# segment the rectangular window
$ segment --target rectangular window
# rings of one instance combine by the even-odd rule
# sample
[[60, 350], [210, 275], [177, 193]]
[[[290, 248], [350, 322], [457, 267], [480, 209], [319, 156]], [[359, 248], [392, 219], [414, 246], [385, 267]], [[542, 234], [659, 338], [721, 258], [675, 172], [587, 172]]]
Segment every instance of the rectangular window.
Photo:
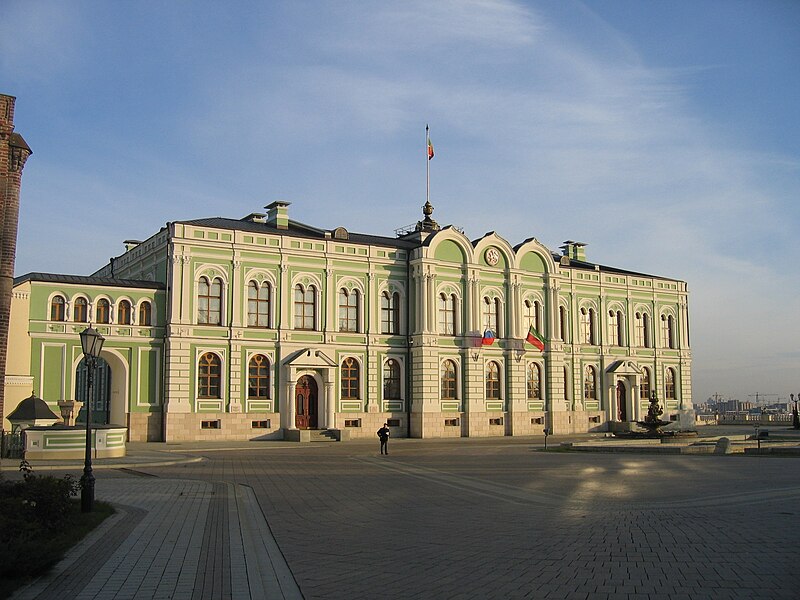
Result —
[[201, 423], [201, 429], [221, 429], [221, 422], [218, 420], [202, 420]]
[[253, 429], [271, 429], [271, 420], [259, 420], [250, 422]]
[[543, 425], [544, 423], [544, 418], [542, 417], [535, 417], [531, 419], [531, 424], [534, 425]]
[[489, 425], [494, 426], [499, 426], [503, 425], [503, 418], [501, 417], [499, 418], [490, 418], [489, 421]]
[[400, 419], [388, 419], [386, 424], [390, 427], [400, 427], [401, 424]]
[[455, 427], [460, 426], [460, 419], [456, 418], [452, 418], [454, 419], [445, 419], [443, 424], [447, 427]]
[[346, 419], [345, 422], [345, 427], [350, 428], [360, 428], [361, 426], [361, 419]]

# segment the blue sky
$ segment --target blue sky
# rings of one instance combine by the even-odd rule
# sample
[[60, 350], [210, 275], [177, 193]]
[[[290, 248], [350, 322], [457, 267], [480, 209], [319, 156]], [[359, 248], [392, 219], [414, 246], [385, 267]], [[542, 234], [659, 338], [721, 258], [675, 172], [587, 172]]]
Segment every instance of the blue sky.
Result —
[[24, 172], [16, 270], [88, 274], [122, 251], [124, 239], [145, 239], [168, 221], [219, 215], [239, 218], [277, 199], [290, 200], [292, 218], [319, 226], [386, 235], [418, 219], [425, 199], [424, 127], [429, 122], [437, 154], [431, 165], [431, 197], [439, 223], [460, 225], [472, 239], [492, 229], [513, 244], [533, 235], [554, 250], [566, 239], [586, 241], [588, 258], [603, 264], [687, 280], [690, 290], [694, 399], [697, 403], [715, 392], [745, 400], [749, 394], [800, 394], [798, 227], [800, 218], [800, 3], [791, 0], [643, 1], [624, 0], [516, 2], [506, 0], [315, 2], [80, 2], [5, 0], [0, 25], [0, 92], [17, 96], [16, 125], [35, 152]]

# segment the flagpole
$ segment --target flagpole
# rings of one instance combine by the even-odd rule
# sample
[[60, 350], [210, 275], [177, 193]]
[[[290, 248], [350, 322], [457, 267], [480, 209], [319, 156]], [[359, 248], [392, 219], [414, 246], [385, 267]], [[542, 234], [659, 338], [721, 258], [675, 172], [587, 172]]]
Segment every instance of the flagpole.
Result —
[[429, 203], [430, 195], [430, 167], [429, 146], [430, 142], [429, 133], [429, 127], [426, 123], [426, 138], [425, 149], [426, 171], [426, 203]]

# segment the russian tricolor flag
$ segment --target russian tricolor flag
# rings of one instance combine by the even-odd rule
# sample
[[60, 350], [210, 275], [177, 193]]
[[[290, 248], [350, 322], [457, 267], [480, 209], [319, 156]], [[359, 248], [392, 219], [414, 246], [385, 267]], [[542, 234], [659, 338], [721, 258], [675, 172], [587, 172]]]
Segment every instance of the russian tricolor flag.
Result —
[[488, 329], [486, 329], [483, 334], [482, 345], [491, 345], [495, 342], [496, 336], [494, 332]]

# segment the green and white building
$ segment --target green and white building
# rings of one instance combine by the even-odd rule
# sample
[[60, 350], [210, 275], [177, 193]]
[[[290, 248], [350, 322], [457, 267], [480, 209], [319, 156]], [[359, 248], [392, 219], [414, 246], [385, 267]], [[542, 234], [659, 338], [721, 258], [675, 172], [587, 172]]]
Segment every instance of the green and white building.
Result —
[[[532, 237], [514, 246], [492, 231], [472, 242], [455, 226], [440, 227], [431, 217], [433, 209], [427, 202], [418, 225], [392, 238], [352, 233], [341, 227], [326, 230], [289, 219], [287, 202], [276, 202], [242, 219], [214, 218], [172, 222], [145, 241], [126, 241], [126, 251], [89, 277], [30, 273], [14, 280], [6, 394], [7, 412], [33, 390], [56, 410], [57, 401], [83, 398], [85, 382], [78, 334], [91, 322], [105, 337], [95, 410], [110, 423], [127, 425], [130, 440], [301, 439], [303, 430], [324, 429], [343, 439], [370, 436], [386, 421], [395, 436], [444, 437], [521, 435], [618, 430], [645, 416], [650, 395], [655, 392], [669, 419], [689, 418], [692, 402], [686, 282], [598, 265], [586, 259], [584, 244], [568, 241], [557, 254]], [[524, 341], [531, 325], [546, 339], [544, 352]], [[486, 329], [496, 334], [494, 344], [482, 343]]]

